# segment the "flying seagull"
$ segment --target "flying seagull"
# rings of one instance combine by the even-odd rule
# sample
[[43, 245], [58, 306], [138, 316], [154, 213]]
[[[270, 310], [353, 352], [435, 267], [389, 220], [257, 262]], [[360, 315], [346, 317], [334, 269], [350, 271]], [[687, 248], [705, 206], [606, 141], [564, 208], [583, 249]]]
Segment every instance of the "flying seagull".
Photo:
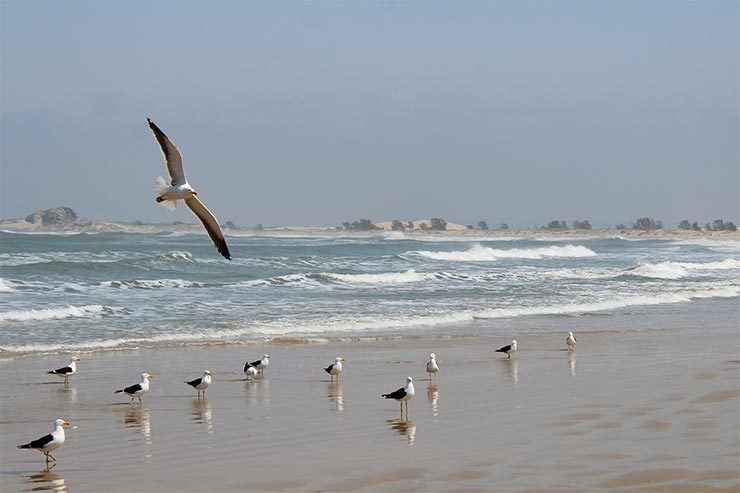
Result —
[[496, 352], [501, 352], [507, 354], [507, 357], [510, 358], [512, 353], [516, 351], [517, 351], [517, 341], [512, 339], [512, 343], [509, 345], [504, 346], [496, 350]]
[[55, 370], [48, 371], [47, 373], [59, 376], [64, 378], [65, 384], [68, 383], [68, 377], [76, 373], [76, 362], [80, 361], [79, 357], [74, 356], [70, 358], [69, 365]]
[[51, 453], [53, 451], [61, 447], [65, 440], [64, 426], [69, 426], [70, 423], [62, 419], [57, 419], [55, 422], [55, 427], [54, 431], [38, 439], [23, 445], [20, 445], [16, 448], [23, 449], [34, 449], [44, 453], [47, 465], [50, 459], [56, 462], [56, 460]]
[[335, 362], [324, 369], [325, 372], [329, 374], [332, 381], [333, 381], [335, 375], [339, 380], [339, 376], [343, 369], [342, 366], [342, 362], [345, 362], [345, 359], [342, 357], [336, 357]]
[[575, 347], [577, 340], [573, 334], [573, 332], [569, 332], [569, 336], [566, 339], [566, 343], [568, 350], [572, 351]]
[[131, 397], [130, 403], [133, 403], [134, 399], [138, 397], [140, 404], [142, 403], [141, 396], [149, 390], [149, 380], [153, 379], [154, 375], [145, 372], [141, 374], [141, 383], [133, 385], [120, 390], [116, 390], [113, 394], [120, 393], [125, 393]]
[[414, 397], [415, 391], [413, 383], [412, 377], [408, 376], [406, 380], [407, 384], [403, 387], [398, 389], [393, 392], [386, 394], [381, 395], [387, 399], [394, 399], [401, 403], [401, 412], [403, 416], [403, 411], [404, 401], [406, 404], [406, 413], [408, 416], [408, 401]]
[[429, 360], [426, 365], [426, 371], [430, 376], [430, 381], [434, 377], [439, 370], [439, 367], [436, 361], [436, 357], [435, 353], [430, 353]]
[[250, 372], [247, 370], [251, 367], [257, 370], [260, 375], [263, 374], [264, 369], [266, 369], [269, 365], [269, 361], [270, 357], [268, 354], [264, 354], [261, 360], [257, 360], [252, 362], [246, 362], [244, 367], [244, 371], [249, 377]]
[[197, 197], [198, 194], [187, 181], [184, 171], [180, 152], [164, 133], [151, 120], [147, 119], [150, 128], [160, 146], [171, 180], [169, 185], [162, 177], [158, 177], [156, 187], [157, 196], [155, 200], [171, 210], [175, 209], [177, 200], [184, 200], [189, 209], [203, 224], [207, 232], [220, 254], [227, 259], [231, 261], [231, 256], [222, 231], [216, 218]]
[[209, 370], [205, 370], [201, 378], [193, 379], [195, 380], [184, 382], [196, 389], [198, 393], [198, 397], [200, 397], [202, 391], [205, 396], [205, 390], [208, 388], [212, 381], [212, 375]]

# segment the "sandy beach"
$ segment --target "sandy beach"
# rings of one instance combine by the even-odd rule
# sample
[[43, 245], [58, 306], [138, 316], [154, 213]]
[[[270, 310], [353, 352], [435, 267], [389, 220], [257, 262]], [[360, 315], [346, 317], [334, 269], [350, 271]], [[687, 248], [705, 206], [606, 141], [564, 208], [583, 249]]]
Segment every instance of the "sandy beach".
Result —
[[[664, 313], [633, 320], [630, 328], [607, 317], [534, 317], [509, 323], [521, 349], [510, 360], [492, 350], [508, 341], [463, 327], [443, 335], [337, 341], [328, 343], [190, 347], [81, 354], [80, 370], [67, 388], [43, 371], [59, 366], [60, 356], [32, 356], [2, 361], [0, 458], [2, 491], [184, 491], [483, 491], [738, 492], [740, 364], [736, 313], [721, 312], [714, 320], [691, 320], [690, 316], [671, 317]], [[59, 464], [45, 473], [42, 454], [14, 447], [49, 432], [57, 416], [70, 420], [78, 428], [68, 430], [66, 445], [55, 453]], [[414, 377], [417, 391], [407, 421], [401, 419], [399, 405], [379, 396], [402, 386], [407, 375]], [[142, 370], [157, 375], [141, 407], [111, 392], [137, 381]], [[263, 379], [246, 383], [240, 370], [245, 360], [258, 358], [265, 351], [273, 360]], [[184, 382], [208, 367], [214, 374], [214, 383], [200, 401]], [[322, 370], [339, 354], [347, 359], [339, 384], [332, 384]], [[436, 352], [441, 369], [435, 386], [428, 380], [423, 368], [429, 352]], [[573, 354], [563, 350], [566, 330], [575, 330], [580, 342]]]

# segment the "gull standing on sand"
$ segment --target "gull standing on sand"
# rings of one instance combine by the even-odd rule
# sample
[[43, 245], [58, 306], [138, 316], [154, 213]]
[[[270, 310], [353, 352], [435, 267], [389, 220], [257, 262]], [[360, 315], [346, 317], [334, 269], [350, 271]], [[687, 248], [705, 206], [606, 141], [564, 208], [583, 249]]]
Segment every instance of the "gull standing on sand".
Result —
[[68, 377], [76, 373], [76, 363], [81, 360], [76, 356], [70, 358], [69, 365], [55, 370], [48, 371], [47, 373], [59, 376], [63, 378], [66, 385], [68, 382]]
[[205, 390], [208, 388], [212, 381], [212, 375], [209, 370], [205, 370], [202, 375], [202, 377], [189, 381], [183, 382], [189, 385], [196, 389], [198, 393], [198, 397], [200, 397], [202, 392], [204, 398], [205, 394]]
[[216, 218], [197, 197], [198, 193], [188, 182], [185, 176], [180, 152], [164, 133], [149, 119], [147, 119], [150, 128], [159, 144], [171, 179], [169, 185], [162, 177], [158, 177], [156, 187], [156, 201], [171, 210], [175, 209], [177, 200], [183, 200], [192, 213], [201, 221], [212, 241], [221, 255], [228, 260], [232, 259], [222, 231]]
[[573, 332], [569, 332], [569, 336], [566, 339], [566, 343], [568, 350], [573, 351], [577, 342], [576, 338], [573, 334]]
[[261, 360], [257, 360], [252, 362], [245, 362], [244, 372], [249, 376], [248, 369], [251, 367], [257, 370], [258, 374], [262, 375], [264, 370], [269, 366], [269, 361], [270, 357], [268, 354], [264, 354]]
[[50, 459], [56, 462], [56, 458], [50, 453], [62, 446], [65, 441], [65, 437], [64, 426], [69, 426], [70, 423], [62, 419], [57, 419], [55, 422], [55, 427], [54, 431], [38, 439], [23, 445], [20, 445], [16, 448], [23, 449], [34, 449], [44, 453], [46, 460], [47, 466]]
[[343, 369], [342, 364], [346, 360], [342, 357], [335, 357], [335, 362], [324, 369], [324, 371], [330, 375], [332, 382], [335, 375], [339, 380], [339, 376]]
[[153, 379], [154, 375], [145, 372], [141, 374], [141, 383], [133, 385], [120, 390], [116, 390], [113, 394], [121, 393], [125, 393], [131, 397], [130, 405], [134, 402], [134, 398], [138, 397], [140, 404], [142, 403], [141, 396], [149, 390], [149, 380]]
[[430, 382], [439, 370], [439, 367], [436, 361], [436, 356], [434, 352], [429, 355], [429, 360], [426, 364], [426, 371], [430, 376]]
[[406, 415], [408, 415], [408, 401], [414, 398], [415, 390], [412, 377], [408, 376], [406, 380], [406, 384], [404, 387], [400, 388], [393, 392], [386, 394], [382, 394], [382, 397], [389, 399], [394, 399], [400, 403], [402, 416], [403, 415], [404, 403], [405, 401], [406, 405]]
[[496, 352], [501, 352], [507, 354], [507, 358], [511, 358], [511, 354], [517, 351], [517, 341], [512, 339], [512, 343], [509, 345], [504, 346], [496, 350]]

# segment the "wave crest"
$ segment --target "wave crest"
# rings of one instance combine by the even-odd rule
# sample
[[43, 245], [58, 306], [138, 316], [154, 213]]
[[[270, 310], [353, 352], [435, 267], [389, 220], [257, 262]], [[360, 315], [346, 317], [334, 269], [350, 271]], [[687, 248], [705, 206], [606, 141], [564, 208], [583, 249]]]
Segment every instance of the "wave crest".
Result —
[[146, 289], [169, 288], [178, 288], [203, 287], [202, 283], [187, 280], [177, 279], [160, 279], [156, 280], [117, 280], [101, 282], [100, 286], [122, 289]]
[[80, 307], [70, 306], [65, 307], [44, 309], [0, 312], [0, 323], [11, 322], [41, 321], [46, 320], [99, 316], [105, 313], [106, 309], [100, 305], [89, 305]]
[[678, 279], [688, 276], [692, 270], [696, 271], [711, 270], [725, 270], [740, 269], [740, 261], [733, 258], [728, 258], [722, 261], [701, 263], [674, 262], [652, 263], [643, 263], [629, 268], [625, 270], [625, 274], [642, 277], [662, 279]]
[[435, 260], [452, 261], [473, 261], [477, 262], [484, 261], [496, 261], [502, 258], [535, 259], [541, 259], [547, 257], [591, 257], [597, 255], [594, 251], [581, 245], [570, 245], [525, 249], [498, 249], [477, 245], [469, 249], [462, 251], [419, 251], [407, 252], [407, 254], [430, 258]]

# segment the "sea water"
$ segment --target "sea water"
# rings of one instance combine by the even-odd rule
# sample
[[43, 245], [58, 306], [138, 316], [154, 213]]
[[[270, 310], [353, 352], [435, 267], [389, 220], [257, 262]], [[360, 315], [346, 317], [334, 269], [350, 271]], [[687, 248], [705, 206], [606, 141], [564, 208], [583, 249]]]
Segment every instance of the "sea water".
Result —
[[439, 334], [463, 327], [474, 334], [499, 329], [491, 320], [515, 321], [524, 317], [561, 316], [582, 317], [591, 314], [623, 314], [696, 304], [701, 300], [725, 300], [721, 309], [736, 307], [740, 292], [740, 241], [705, 239], [547, 238], [501, 238], [446, 235], [408, 236], [398, 232], [361, 235], [311, 235], [261, 234], [226, 237], [234, 260], [223, 260], [205, 235], [165, 233], [31, 234], [0, 232], [0, 356], [45, 352], [65, 352], [175, 345], [317, 340], [329, 338]]

